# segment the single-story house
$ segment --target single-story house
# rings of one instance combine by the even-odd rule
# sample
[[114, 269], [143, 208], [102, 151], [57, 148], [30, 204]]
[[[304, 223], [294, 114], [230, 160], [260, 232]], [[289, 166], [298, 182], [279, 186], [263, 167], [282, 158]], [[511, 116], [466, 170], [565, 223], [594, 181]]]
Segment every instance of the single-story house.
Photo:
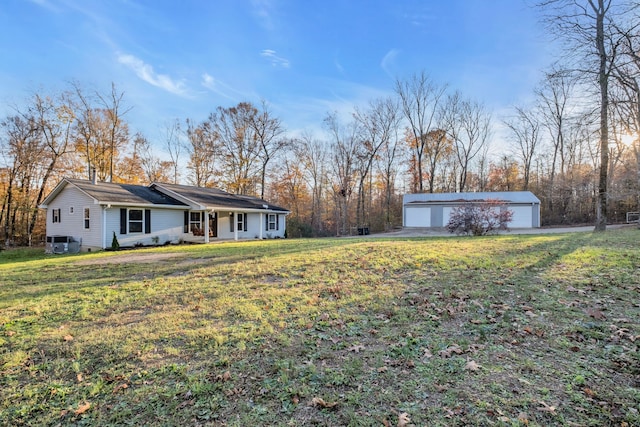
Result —
[[80, 245], [80, 250], [87, 251], [110, 248], [115, 237], [121, 247], [141, 246], [183, 242], [196, 242], [207, 243], [213, 240], [230, 239], [248, 239], [281, 238], [285, 236], [287, 210], [256, 197], [236, 195], [217, 189], [173, 184], [155, 183], [148, 186], [91, 181], [64, 178], [45, 199], [40, 207], [47, 210], [46, 219], [47, 242], [73, 242]]
[[513, 212], [513, 220], [507, 225], [511, 228], [540, 228], [540, 201], [531, 191], [515, 191], [511, 192], [486, 192], [464, 193], [430, 193], [406, 194], [403, 198], [403, 227], [438, 228], [445, 227], [449, 221], [452, 210], [457, 207], [469, 202], [482, 203], [493, 200], [502, 202], [505, 206]]

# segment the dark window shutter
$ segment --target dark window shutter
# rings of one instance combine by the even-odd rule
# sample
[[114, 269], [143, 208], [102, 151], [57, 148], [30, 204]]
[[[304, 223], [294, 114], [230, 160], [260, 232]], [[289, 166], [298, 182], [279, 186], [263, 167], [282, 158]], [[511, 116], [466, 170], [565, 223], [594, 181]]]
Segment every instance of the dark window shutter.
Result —
[[244, 230], [246, 233], [247, 229], [247, 225], [248, 215], [249, 214], [245, 213], [243, 218]]
[[124, 235], [125, 234], [127, 233], [127, 209], [125, 208], [121, 208], [120, 211], [120, 234]]
[[276, 230], [279, 230], [279, 215], [276, 215]]
[[184, 233], [188, 233], [189, 231], [189, 211], [184, 211], [184, 224], [183, 231]]
[[61, 210], [59, 207], [58, 212], [58, 222], [61, 222]]
[[145, 209], [144, 215], [145, 227], [145, 234], [150, 234], [151, 232], [151, 213], [150, 209]]
[[234, 232], [234, 224], [235, 218], [233, 213], [231, 213], [229, 219], [230, 217], [230, 232]]
[[265, 214], [265, 231], [269, 231], [269, 214]]

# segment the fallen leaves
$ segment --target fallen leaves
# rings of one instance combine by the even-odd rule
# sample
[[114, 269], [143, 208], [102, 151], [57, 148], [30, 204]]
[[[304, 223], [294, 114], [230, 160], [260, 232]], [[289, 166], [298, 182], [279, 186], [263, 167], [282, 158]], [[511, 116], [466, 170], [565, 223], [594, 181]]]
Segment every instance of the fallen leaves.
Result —
[[539, 410], [538, 411], [550, 413], [550, 414], [555, 415], [556, 413], [556, 408], [555, 406], [551, 406], [542, 401], [538, 401], [538, 402], [541, 406], [537, 408]]
[[91, 407], [91, 403], [89, 402], [84, 402], [84, 403], [79, 405], [78, 407], [74, 412], [75, 415], [80, 415], [88, 411]]
[[121, 383], [114, 388], [113, 393], [114, 394], [118, 393], [118, 392], [126, 390], [129, 387], [127, 383]]
[[72, 335], [68, 334], [69, 335], [65, 335], [63, 338], [64, 341], [67, 342], [73, 341], [74, 337]]
[[338, 402], [327, 402], [322, 398], [318, 397], [314, 397], [312, 400], [312, 406], [324, 408], [326, 409], [330, 409], [336, 407], [338, 404]]
[[409, 416], [408, 413], [401, 413], [400, 415], [399, 413], [397, 427], [406, 427], [410, 424], [410, 420], [411, 421]]
[[589, 308], [585, 310], [585, 313], [591, 317], [597, 320], [602, 320], [606, 319], [606, 317], [604, 313], [600, 310], [596, 308]]
[[230, 380], [231, 379], [231, 375], [230, 371], [226, 371], [222, 374], [220, 374], [215, 377], [215, 380], [219, 382], [226, 382]]
[[472, 360], [468, 360], [464, 367], [464, 369], [472, 372], [478, 371], [481, 367], [478, 363]]
[[460, 346], [456, 345], [458, 344], [454, 344], [441, 351], [440, 350], [438, 354], [442, 357], [447, 358], [451, 357], [454, 354], [458, 354], [458, 355], [463, 353], [463, 351]]
[[[398, 415], [398, 421], [396, 425], [398, 427], [407, 427], [412, 426], [411, 421], [411, 420], [408, 413], [404, 412], [399, 414]], [[392, 427], [392, 424], [387, 419], [383, 419], [382, 424], [386, 427]], [[395, 414], [397, 414], [397, 412], [395, 411], [391, 411]]]
[[584, 393], [590, 398], [592, 398], [596, 396], [596, 392], [588, 387], [584, 387], [583, 390]]
[[529, 423], [528, 415], [526, 413], [522, 412], [518, 415], [518, 421], [523, 424], [526, 425], [530, 424]]

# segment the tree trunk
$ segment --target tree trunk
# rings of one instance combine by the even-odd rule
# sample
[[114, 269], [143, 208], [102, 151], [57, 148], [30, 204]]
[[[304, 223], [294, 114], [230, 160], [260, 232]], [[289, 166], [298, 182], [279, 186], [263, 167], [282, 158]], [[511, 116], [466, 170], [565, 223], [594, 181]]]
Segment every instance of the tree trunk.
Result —
[[608, 193], [607, 188], [609, 157], [608, 136], [608, 112], [609, 104], [607, 62], [607, 53], [605, 49], [604, 30], [604, 16], [605, 12], [603, 0], [598, 0], [596, 20], [596, 45], [599, 58], [599, 67], [598, 78], [601, 98], [600, 111], [600, 158], [599, 181], [596, 208], [596, 218], [595, 231], [605, 231], [607, 220], [607, 205]]

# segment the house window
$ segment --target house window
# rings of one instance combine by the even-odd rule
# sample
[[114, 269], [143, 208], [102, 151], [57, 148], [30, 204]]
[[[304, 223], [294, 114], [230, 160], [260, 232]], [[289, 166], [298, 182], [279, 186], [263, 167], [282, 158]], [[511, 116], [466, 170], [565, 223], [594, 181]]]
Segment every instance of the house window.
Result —
[[55, 223], [60, 223], [61, 221], [61, 209], [53, 209], [52, 212], [52, 222]]
[[120, 208], [120, 234], [124, 235], [128, 233], [140, 233], [144, 231], [145, 235], [151, 233], [151, 209], [134, 209]]
[[233, 212], [229, 214], [230, 216], [230, 231], [234, 233], [234, 223], [236, 226], [238, 231], [247, 231], [247, 213], [239, 213], [235, 214], [235, 216]]
[[202, 212], [190, 212], [189, 230], [195, 235], [204, 235], [203, 227], [202, 222]]
[[246, 231], [246, 214], [240, 213], [238, 214], [237, 215], [237, 230], [240, 231]]
[[84, 208], [84, 227], [85, 229], [89, 229], [90, 227], [90, 208]]
[[143, 209], [130, 209], [128, 212], [128, 227], [130, 233], [141, 233], [143, 230]]
[[269, 214], [268, 217], [268, 226], [267, 230], [276, 230], [277, 228], [277, 215], [275, 214]]

